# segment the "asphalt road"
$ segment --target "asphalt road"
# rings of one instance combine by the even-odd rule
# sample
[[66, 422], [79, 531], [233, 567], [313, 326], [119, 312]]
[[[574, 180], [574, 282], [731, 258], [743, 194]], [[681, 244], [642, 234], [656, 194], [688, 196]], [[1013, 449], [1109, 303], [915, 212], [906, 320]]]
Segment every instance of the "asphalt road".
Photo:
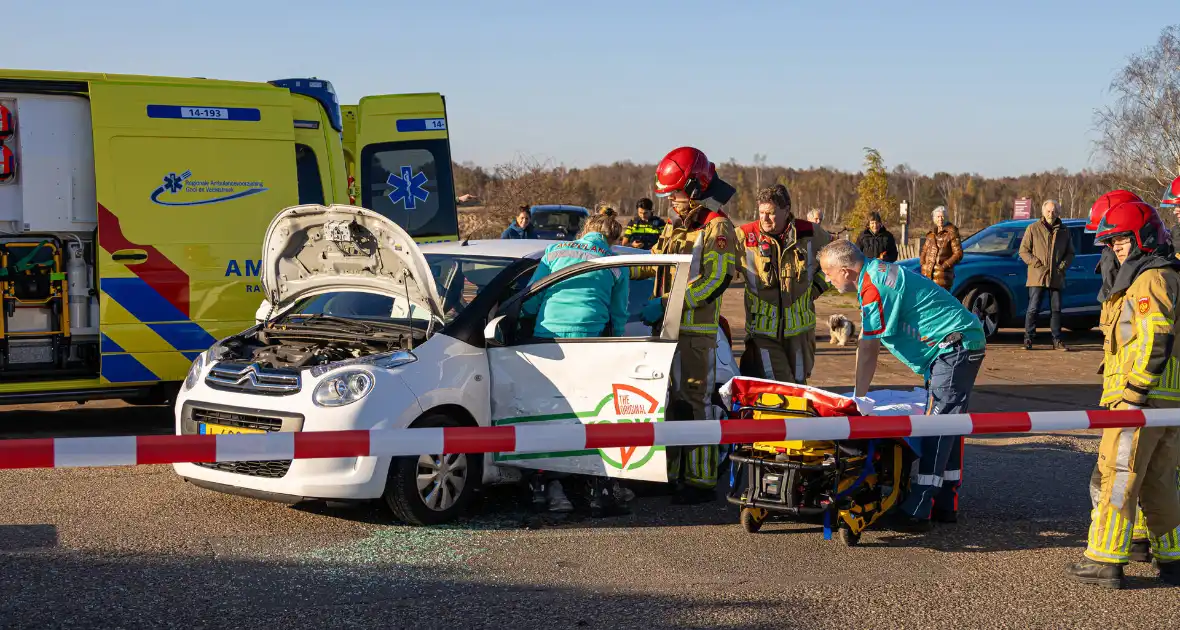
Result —
[[[595, 521], [577, 513], [564, 520], [530, 518], [519, 506], [514, 492], [500, 488], [482, 497], [471, 518], [454, 526], [430, 529], [399, 526], [380, 505], [338, 508], [317, 504], [291, 507], [208, 492], [185, 484], [166, 467], [0, 471], [0, 628], [83, 627], [502, 627], [525, 628], [597, 627], [824, 628], [873, 627], [969, 628], [1180, 628], [1180, 591], [1164, 587], [1145, 564], [1130, 567], [1129, 590], [1113, 591], [1075, 585], [1062, 577], [1063, 566], [1081, 556], [1088, 523], [1086, 484], [1095, 459], [1096, 435], [1073, 433], [968, 440], [961, 522], [921, 536], [871, 530], [854, 549], [824, 538], [817, 527], [791, 524], [769, 524], [758, 534], [746, 534], [737, 523], [736, 511], [722, 502], [696, 507], [671, 506], [653, 487], [641, 487], [633, 515]], [[991, 346], [972, 409], [979, 411], [1073, 409], [1092, 406], [1096, 396], [1097, 336], [1070, 337], [1076, 352], [1019, 351], [1019, 332]], [[0, 414], [0, 435], [7, 437], [169, 432], [170, 410], [105, 404], [12, 409]], [[851, 349], [822, 346], [815, 382], [827, 388], [850, 384]], [[882, 359], [879, 383], [904, 386], [921, 384], [891, 359]]]

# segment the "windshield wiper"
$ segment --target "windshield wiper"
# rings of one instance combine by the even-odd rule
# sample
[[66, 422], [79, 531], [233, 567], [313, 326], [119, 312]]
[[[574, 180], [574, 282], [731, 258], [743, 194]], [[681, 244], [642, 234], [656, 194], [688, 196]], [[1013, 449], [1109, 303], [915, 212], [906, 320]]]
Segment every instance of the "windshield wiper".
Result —
[[309, 315], [303, 315], [301, 314], [294, 317], [301, 317], [300, 325], [306, 325], [318, 322], [340, 324], [367, 332], [372, 332], [374, 327], [371, 323], [354, 319], [329, 315], [324, 315], [322, 312]]

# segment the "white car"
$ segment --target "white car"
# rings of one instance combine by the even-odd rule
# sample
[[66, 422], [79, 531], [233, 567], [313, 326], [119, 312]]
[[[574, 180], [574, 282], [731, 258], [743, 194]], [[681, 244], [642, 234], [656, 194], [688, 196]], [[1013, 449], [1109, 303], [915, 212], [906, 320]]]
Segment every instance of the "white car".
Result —
[[[273, 219], [264, 240], [261, 284], [271, 304], [265, 322], [218, 343], [195, 360], [175, 405], [177, 434], [309, 431], [513, 424], [521, 422], [649, 422], [662, 420], [683, 302], [672, 299], [656, 333], [638, 317], [652, 291], [654, 280], [631, 280], [630, 319], [622, 336], [554, 340], [531, 338], [529, 320], [519, 314], [523, 301], [563, 281], [577, 282], [582, 274], [652, 265], [674, 267], [672, 295], [682, 295], [693, 264], [690, 256], [657, 255], [616, 246], [618, 255], [584, 262], [526, 286], [548, 241], [523, 240], [469, 241], [418, 246], [401, 228], [379, 214], [356, 207], [306, 205], [287, 209]], [[400, 519], [413, 524], [443, 523], [460, 515], [480, 484], [519, 481], [523, 467], [666, 481], [662, 447], [573, 453], [422, 456], [401, 458], [357, 457], [173, 465], [179, 476], [203, 488], [291, 503], [317, 499], [341, 501], [383, 499]], [[717, 384], [724, 384], [734, 373], [729, 341], [719, 332]]]

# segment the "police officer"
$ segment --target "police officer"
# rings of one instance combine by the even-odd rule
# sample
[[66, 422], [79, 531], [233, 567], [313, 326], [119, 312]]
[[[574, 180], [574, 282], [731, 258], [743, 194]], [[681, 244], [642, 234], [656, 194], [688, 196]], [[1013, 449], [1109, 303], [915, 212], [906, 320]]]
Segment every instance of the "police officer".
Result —
[[813, 336], [806, 334], [815, 330], [816, 322], [814, 300], [829, 288], [819, 272], [818, 251], [830, 242], [830, 236], [810, 221], [795, 220], [788, 190], [782, 184], [762, 189], [757, 199], [758, 220], [738, 227], [738, 264], [745, 276], [746, 343], [740, 366], [742, 375], [805, 385], [814, 365], [815, 349]]
[[[1099, 404], [1111, 409], [1180, 408], [1180, 380], [1171, 376], [1180, 372], [1180, 347], [1176, 344], [1177, 320], [1180, 315], [1180, 265], [1166, 243], [1167, 233], [1155, 209], [1146, 203], [1131, 201], [1117, 205], [1105, 213], [1098, 226], [1096, 241], [1111, 248], [1117, 262], [1116, 273], [1103, 275], [1101, 324], [1105, 337], [1103, 393]], [[1111, 588], [1123, 587], [1123, 567], [1129, 561], [1137, 506], [1141, 507], [1150, 537], [1150, 545], [1163, 582], [1180, 586], [1180, 495], [1176, 487], [1176, 469], [1180, 462], [1180, 427], [1105, 428], [1099, 450], [1100, 489], [1092, 514], [1085, 559], [1067, 568], [1067, 576], [1075, 581]]]
[[629, 246], [650, 251], [655, 244], [664, 228], [665, 222], [653, 214], [653, 201], [648, 198], [642, 198], [636, 203], [637, 218], [631, 220], [626, 226], [621, 243], [624, 246]]
[[[677, 217], [674, 223], [666, 225], [651, 251], [655, 254], [691, 254], [693, 275], [688, 281], [679, 329], [679, 339], [670, 380], [669, 420], [714, 419], [713, 394], [716, 388], [716, 347], [722, 296], [735, 275], [735, 235], [733, 225], [721, 208], [734, 194], [734, 189], [716, 175], [715, 166], [700, 149], [681, 146], [667, 154], [657, 167], [655, 190], [658, 196], [668, 198]], [[675, 484], [673, 502], [689, 504], [715, 500], [718, 465], [718, 445], [667, 448], [669, 477]], [[656, 276], [656, 296], [644, 307], [643, 320], [650, 325], [663, 320], [672, 279], [666, 267], [637, 268], [631, 273], [634, 279]]]

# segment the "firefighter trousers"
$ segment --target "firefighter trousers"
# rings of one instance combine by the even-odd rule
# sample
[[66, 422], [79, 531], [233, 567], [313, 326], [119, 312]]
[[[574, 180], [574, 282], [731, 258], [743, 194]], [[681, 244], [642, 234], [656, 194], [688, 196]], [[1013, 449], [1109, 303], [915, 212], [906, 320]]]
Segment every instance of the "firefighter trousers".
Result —
[[[1132, 542], [1149, 542], [1151, 537], [1144, 514], [1141, 507], [1137, 507], [1137, 512], [1132, 535]], [[1092, 505], [1092, 509], [1097, 507], [1101, 491], [1101, 473], [1096, 462], [1091, 478], [1090, 491]], [[1180, 492], [1180, 468], [1177, 468], [1177, 491]]]
[[1099, 452], [1098, 467], [1101, 478], [1097, 500], [1092, 511], [1086, 557], [1094, 561], [1120, 564], [1128, 563], [1138, 510], [1142, 511], [1153, 555], [1160, 563], [1180, 561], [1180, 492], [1177, 487], [1177, 468], [1180, 463], [1180, 427], [1144, 427], [1140, 428], [1110, 428], [1103, 431]]
[[811, 373], [815, 356], [814, 336], [805, 332], [798, 335], [784, 338], [781, 342], [762, 337], [748, 337], [745, 342], [745, 350], [742, 355], [740, 365], [740, 372], [744, 376], [797, 384], [805, 384]]
[[[712, 402], [716, 385], [716, 336], [689, 335], [682, 332], [678, 342], [670, 377], [670, 409], [665, 418], [670, 421], [715, 419], [715, 408]], [[667, 447], [666, 451], [669, 479], [674, 482], [682, 478], [685, 483], [697, 487], [711, 489], [717, 484], [719, 460], [719, 445], [714, 444], [698, 446]]]

